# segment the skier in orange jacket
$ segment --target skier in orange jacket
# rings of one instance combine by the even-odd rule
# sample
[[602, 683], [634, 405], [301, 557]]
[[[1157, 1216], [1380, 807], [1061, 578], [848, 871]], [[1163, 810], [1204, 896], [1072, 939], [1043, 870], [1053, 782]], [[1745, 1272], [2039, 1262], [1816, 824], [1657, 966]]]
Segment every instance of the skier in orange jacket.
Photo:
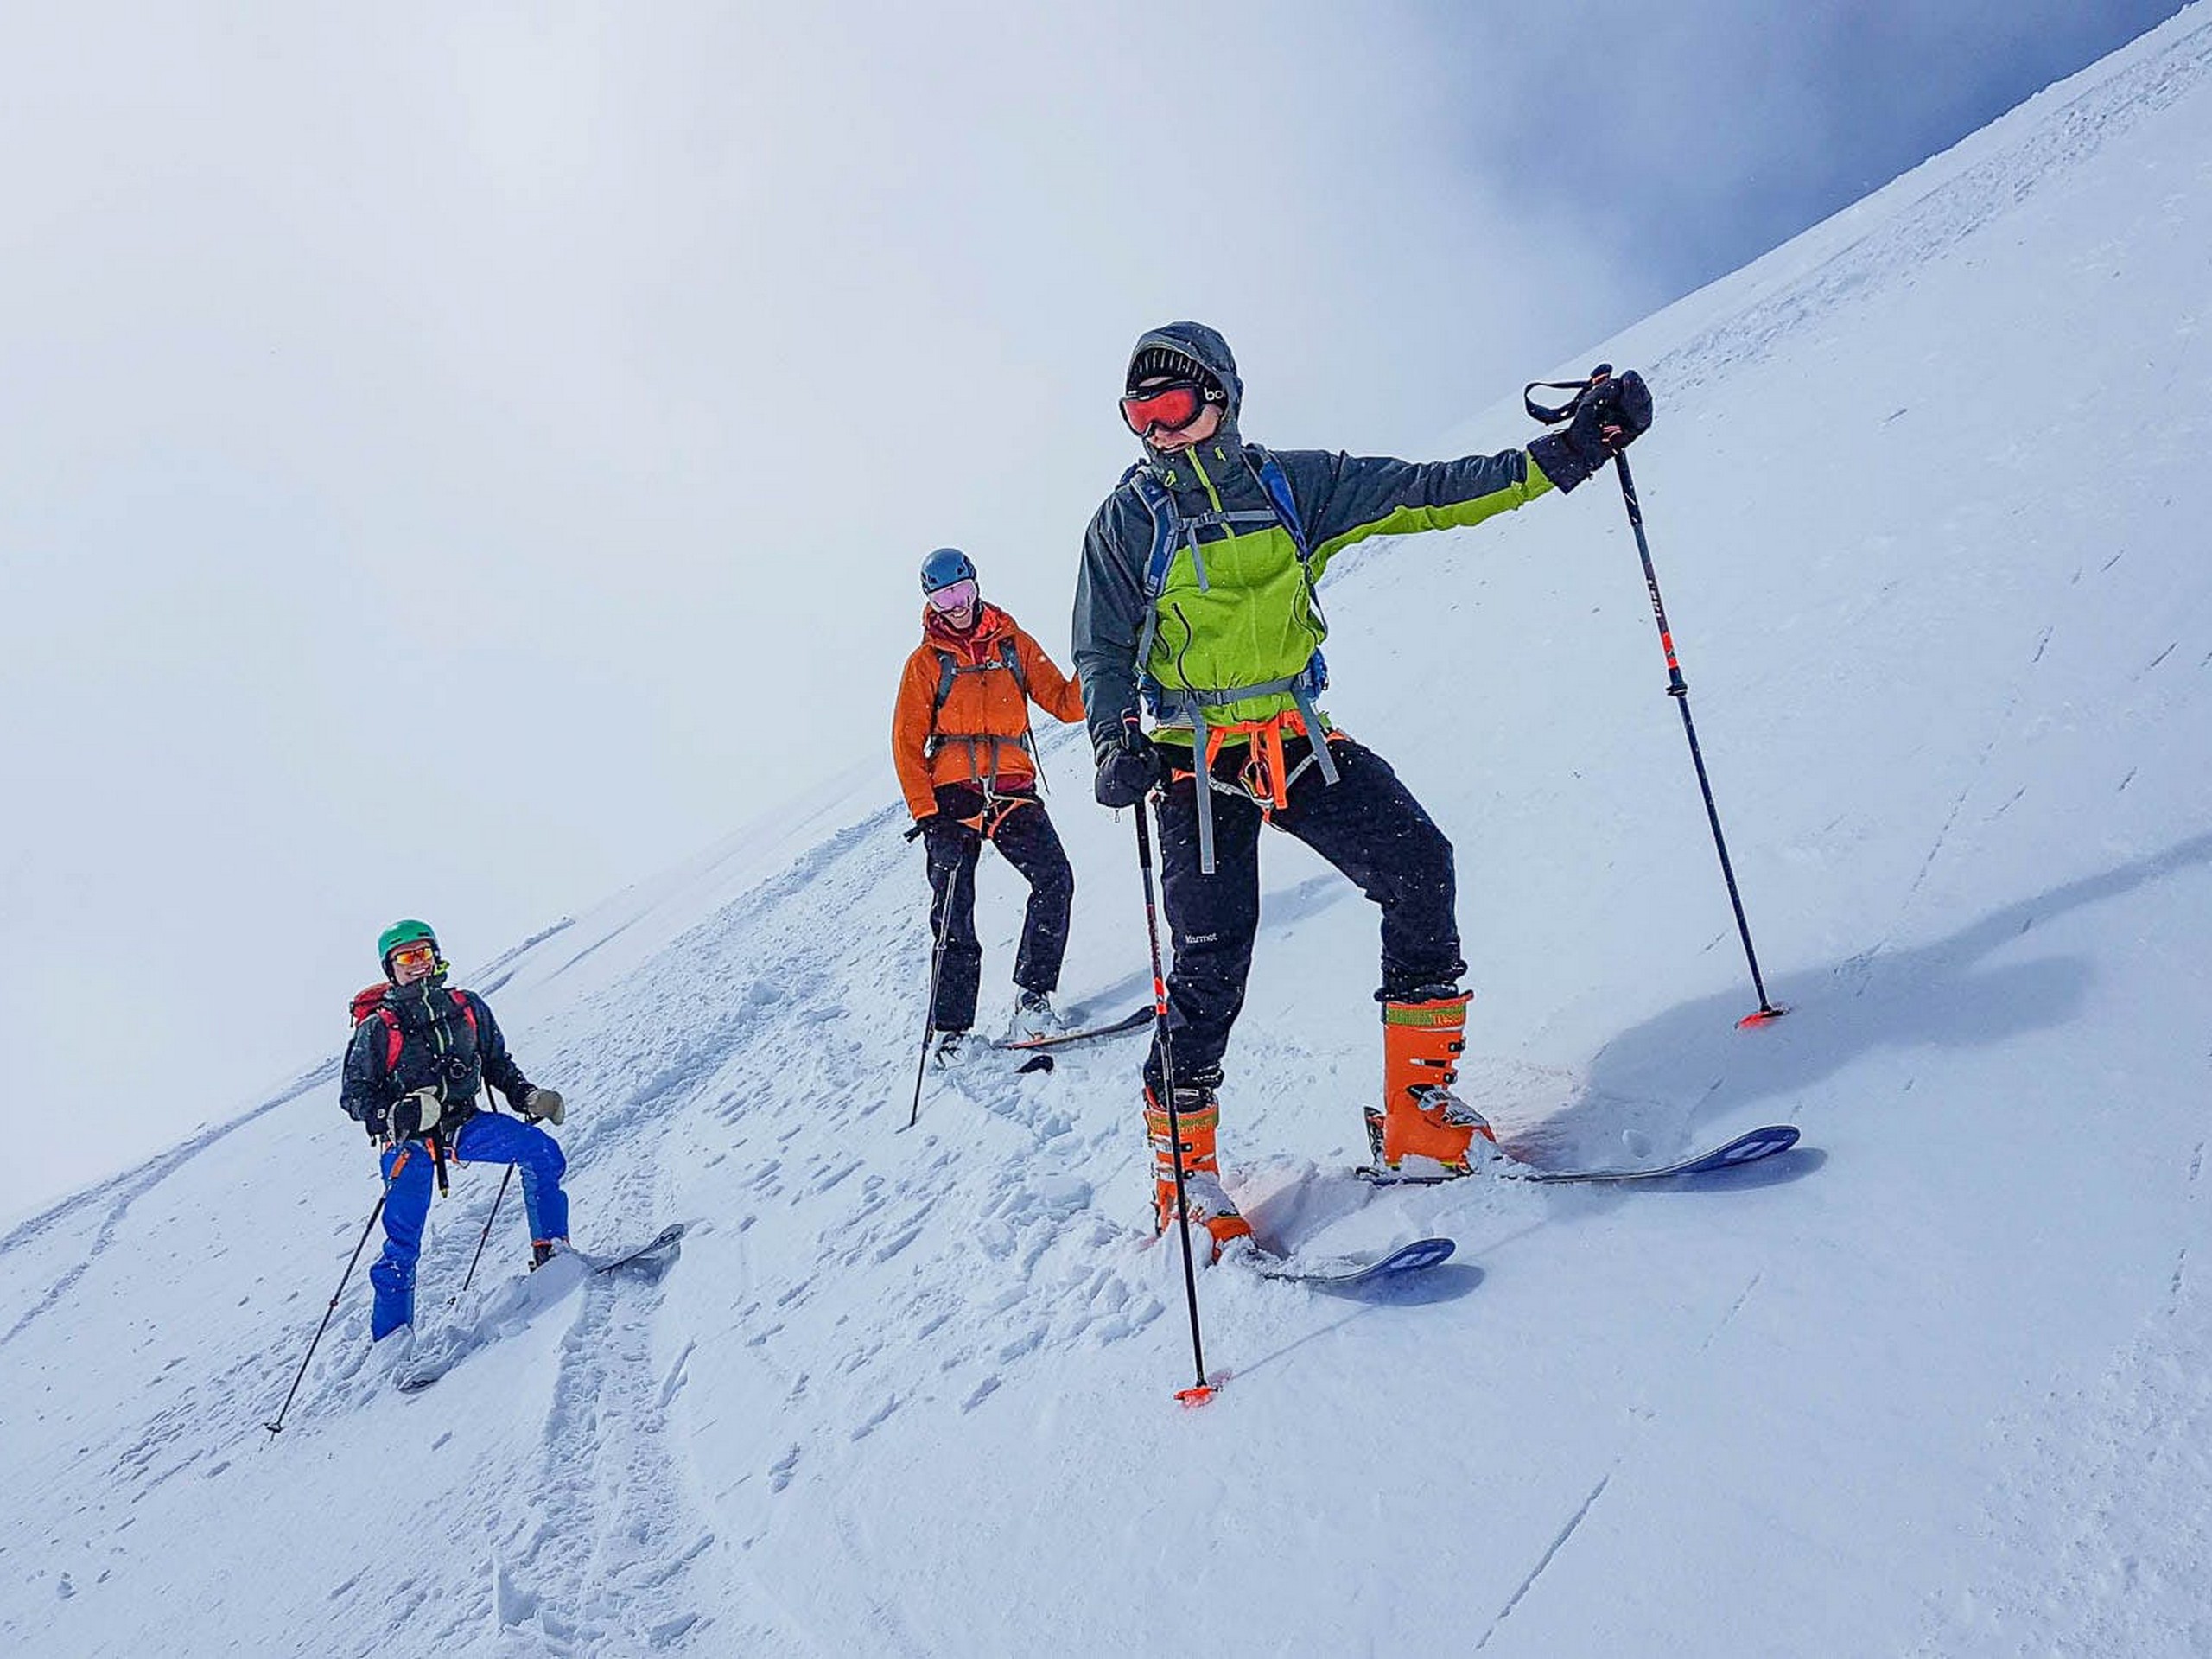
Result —
[[935, 1058], [947, 1065], [963, 1056], [975, 1018], [982, 953], [974, 926], [975, 872], [983, 840], [989, 840], [1032, 887], [1014, 971], [1018, 996], [1010, 1036], [1045, 1036], [1062, 1027], [1052, 1003], [1066, 944], [1075, 880], [1066, 855], [1037, 790], [1037, 770], [1027, 709], [1031, 700], [1056, 720], [1072, 724], [1084, 717], [1080, 690], [1006, 612], [981, 600], [974, 563], [957, 549], [940, 548], [922, 566], [924, 639], [906, 661], [893, 720], [893, 750], [901, 788], [925, 843], [932, 894], [931, 933], [939, 950], [931, 1025], [940, 1034]]

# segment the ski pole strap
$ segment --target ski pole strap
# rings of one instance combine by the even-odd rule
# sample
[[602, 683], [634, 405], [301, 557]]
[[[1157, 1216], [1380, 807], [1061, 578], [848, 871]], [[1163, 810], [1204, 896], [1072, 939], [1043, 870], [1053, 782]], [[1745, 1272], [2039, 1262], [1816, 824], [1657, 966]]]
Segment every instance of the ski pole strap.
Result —
[[[1602, 364], [1594, 368], [1588, 378], [1579, 382], [1530, 382], [1524, 388], [1524, 407], [1530, 417], [1546, 425], [1554, 425], [1572, 419], [1592, 389], [1610, 377], [1613, 372], [1611, 364]], [[1532, 394], [1538, 389], [1570, 391], [1575, 394], [1566, 404], [1555, 407], [1537, 403]]]
[[442, 1132], [433, 1128], [426, 1137], [433, 1157], [438, 1191], [442, 1197], [450, 1195], [448, 1174], [448, 1152]]

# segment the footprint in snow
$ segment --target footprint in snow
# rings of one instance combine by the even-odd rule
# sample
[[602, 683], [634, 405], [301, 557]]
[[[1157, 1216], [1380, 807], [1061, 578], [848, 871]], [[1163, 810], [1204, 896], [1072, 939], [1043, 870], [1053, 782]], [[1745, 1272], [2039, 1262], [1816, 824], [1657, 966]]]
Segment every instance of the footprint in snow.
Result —
[[772, 1492], [781, 1492], [791, 1484], [796, 1466], [801, 1454], [801, 1448], [794, 1443], [789, 1449], [785, 1456], [769, 1468], [770, 1485]]

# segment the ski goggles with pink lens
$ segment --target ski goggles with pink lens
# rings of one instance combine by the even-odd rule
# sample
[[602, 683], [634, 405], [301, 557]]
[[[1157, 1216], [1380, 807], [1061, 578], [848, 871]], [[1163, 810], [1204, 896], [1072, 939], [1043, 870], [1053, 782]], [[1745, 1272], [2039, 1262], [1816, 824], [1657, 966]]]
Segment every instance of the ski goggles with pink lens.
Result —
[[975, 579], [967, 578], [931, 591], [925, 596], [931, 608], [946, 613], [955, 613], [969, 609], [976, 601], [978, 595], [978, 585]]

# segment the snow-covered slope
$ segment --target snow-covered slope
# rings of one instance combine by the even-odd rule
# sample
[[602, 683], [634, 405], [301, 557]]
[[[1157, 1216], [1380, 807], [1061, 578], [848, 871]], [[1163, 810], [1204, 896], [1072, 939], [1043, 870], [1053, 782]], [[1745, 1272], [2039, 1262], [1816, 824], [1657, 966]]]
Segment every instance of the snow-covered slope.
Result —
[[[1647, 369], [1662, 418], [1634, 454], [1662, 580], [1769, 984], [1791, 1018], [1738, 1033], [1751, 1001], [1618, 501], [1608, 481], [1464, 536], [1370, 544], [1332, 578], [1334, 713], [1392, 759], [1456, 841], [1477, 1006], [1470, 1082], [1513, 1145], [1548, 1159], [1656, 1157], [1768, 1120], [1800, 1123], [1810, 1150], [1697, 1190], [1541, 1190], [1484, 1184], [1372, 1197], [1344, 1178], [1376, 1080], [1373, 917], [1351, 889], [1285, 839], [1270, 842], [1262, 954], [1225, 1095], [1224, 1156], [1263, 1236], [1319, 1249], [1447, 1231], [1461, 1255], [1393, 1300], [1336, 1300], [1224, 1268], [1201, 1279], [1209, 1360], [1233, 1379], [1203, 1412], [1170, 1403], [1190, 1364], [1176, 1262], [1149, 1245], [1133, 1044], [1068, 1057], [1049, 1079], [938, 1083], [904, 1134], [926, 945], [920, 870], [880, 766], [540, 940], [483, 975], [530, 1071], [567, 1090], [578, 1240], [606, 1246], [683, 1217], [696, 1229], [663, 1282], [518, 1283], [520, 1224], [504, 1224], [484, 1281], [447, 1313], [497, 1179], [468, 1171], [434, 1217], [423, 1315], [505, 1333], [416, 1398], [382, 1386], [356, 1278], [279, 1442], [262, 1433], [376, 1195], [367, 1149], [335, 1111], [327, 1074], [0, 1239], [0, 1638], [19, 1653], [1109, 1653], [1180, 1645], [1293, 1653], [2183, 1653], [2212, 1650], [2202, 1495], [2212, 1478], [2212, 1339], [2203, 1277], [2212, 920], [2212, 16], [2201, 6], [1830, 223], [1596, 353]], [[1069, 992], [1115, 1012], [1141, 998], [1145, 953], [1129, 825], [1088, 805], [1079, 743], [1048, 745], [1080, 887]], [[987, 865], [985, 925], [1001, 1014], [1018, 888]], [[1452, 442], [1500, 448], [1526, 433], [1504, 405]]]

